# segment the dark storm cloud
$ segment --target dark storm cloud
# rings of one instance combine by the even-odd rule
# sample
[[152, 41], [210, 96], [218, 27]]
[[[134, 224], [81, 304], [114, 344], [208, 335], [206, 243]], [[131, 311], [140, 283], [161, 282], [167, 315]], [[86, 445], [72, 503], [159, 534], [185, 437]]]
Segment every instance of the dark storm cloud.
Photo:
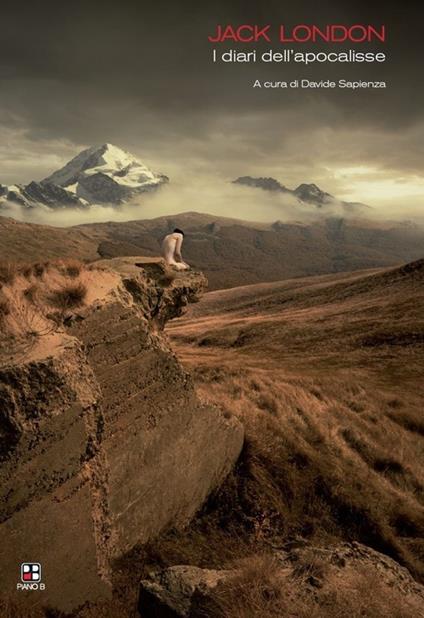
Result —
[[[326, 179], [326, 169], [339, 162], [353, 166], [359, 163], [418, 173], [422, 166], [423, 86], [421, 82], [421, 7], [408, 12], [400, 4], [386, 3], [377, 8], [369, 2], [177, 2], [140, 2], [89, 2], [57, 3], [35, 2], [28, 6], [3, 6], [0, 40], [0, 129], [4, 150], [0, 150], [1, 180], [26, 180], [28, 171], [44, 176], [53, 162], [49, 149], [65, 161], [78, 146], [111, 141], [142, 155], [152, 164], [171, 174], [180, 174], [187, 170], [200, 174], [216, 169], [221, 175], [243, 173], [276, 173], [281, 179], [302, 177], [308, 169], [309, 177]], [[389, 43], [376, 48], [386, 51], [388, 59], [384, 66], [315, 66], [214, 65], [210, 60], [211, 47], [206, 38], [218, 23], [294, 24], [299, 23], [386, 23]], [[389, 87], [386, 91], [340, 92], [265, 92], [251, 89], [254, 79], [284, 79], [295, 75], [307, 78], [353, 77], [363, 79], [387, 79]], [[40, 155], [38, 160], [22, 166], [25, 155]]]
[[[380, 9], [369, 7], [370, 2], [323, 2], [310, 4], [277, 2], [256, 3], [254, 9], [249, 2], [202, 3], [148, 2], [125, 2], [118, 3], [86, 2], [48, 4], [36, 2], [22, 10], [18, 7], [3, 10], [3, 26], [0, 41], [0, 76], [13, 90], [15, 80], [43, 80], [37, 92], [57, 98], [69, 97], [69, 89], [74, 89], [74, 95], [85, 94], [93, 89], [100, 96], [119, 95], [137, 100], [144, 105], [169, 110], [228, 109], [232, 104], [244, 109], [281, 107], [281, 99], [271, 96], [258, 98], [259, 94], [243, 87], [253, 76], [266, 77], [299, 70], [299, 66], [215, 65], [210, 62], [211, 45], [207, 42], [207, 34], [212, 31], [217, 23], [338, 23], [387, 23], [388, 33], [387, 51], [390, 59], [385, 66], [342, 67], [344, 73], [369, 75], [387, 73], [393, 83], [389, 95], [385, 94], [386, 115], [378, 115], [381, 122], [400, 124], [413, 121], [421, 109], [421, 84], [419, 79], [421, 36], [419, 9], [414, 9], [414, 14], [402, 10], [401, 5], [380, 4]], [[382, 99], [369, 92], [363, 94], [359, 100], [343, 93], [330, 93], [331, 102], [339, 99], [340, 107], [354, 117], [353, 121], [375, 117]], [[340, 66], [328, 65], [302, 68], [305, 76], [340, 72]], [[295, 93], [284, 98], [284, 105], [298, 105], [300, 96]], [[45, 80], [51, 80], [52, 89], [46, 89]], [[29, 101], [35, 87], [32, 83], [28, 95]]]

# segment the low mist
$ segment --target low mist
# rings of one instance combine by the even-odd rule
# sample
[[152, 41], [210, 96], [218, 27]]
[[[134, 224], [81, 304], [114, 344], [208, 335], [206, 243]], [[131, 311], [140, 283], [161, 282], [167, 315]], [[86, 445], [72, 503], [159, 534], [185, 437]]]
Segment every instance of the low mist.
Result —
[[310, 223], [324, 217], [338, 216], [360, 218], [375, 220], [398, 220], [413, 219], [419, 221], [418, 213], [403, 211], [401, 217], [398, 209], [378, 209], [369, 208], [347, 211], [342, 202], [334, 202], [319, 208], [312, 204], [304, 204], [289, 194], [267, 191], [238, 185], [220, 178], [212, 179], [208, 177], [172, 182], [161, 187], [156, 191], [138, 196], [125, 205], [93, 205], [85, 209], [60, 208], [55, 210], [42, 206], [31, 209], [23, 208], [16, 204], [6, 203], [0, 213], [22, 221], [62, 227], [98, 222], [148, 219], [191, 211], [252, 222], [271, 223], [277, 220], [284, 222], [301, 222]]

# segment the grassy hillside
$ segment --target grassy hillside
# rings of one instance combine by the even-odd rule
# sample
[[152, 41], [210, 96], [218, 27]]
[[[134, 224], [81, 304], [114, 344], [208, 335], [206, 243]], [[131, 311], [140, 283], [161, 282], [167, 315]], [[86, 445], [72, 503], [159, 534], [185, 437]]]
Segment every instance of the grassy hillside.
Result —
[[209, 280], [210, 289], [227, 288], [245, 284], [280, 280], [286, 278], [354, 270], [396, 264], [416, 259], [422, 256], [424, 244], [424, 230], [415, 226], [350, 220], [338, 218], [323, 219], [311, 224], [291, 223], [258, 224], [194, 213], [184, 214], [145, 221], [89, 225], [78, 228], [105, 238], [99, 245], [99, 253], [107, 257], [118, 255], [130, 255], [137, 251], [147, 255], [157, 255], [162, 237], [177, 226], [186, 232], [183, 250], [185, 258], [189, 263], [206, 274]]
[[98, 258], [97, 247], [97, 242], [83, 231], [71, 228], [57, 228], [52, 226], [38, 225], [17, 221], [11, 218], [0, 216], [0, 261], [8, 261], [29, 262], [66, 257], [84, 260], [93, 260]]
[[424, 260], [403, 267], [313, 278], [213, 292], [168, 328], [177, 351], [196, 378], [198, 390], [205, 399], [215, 402], [244, 422], [248, 441], [238, 469], [198, 521], [198, 528], [182, 539], [164, 544], [171, 557], [181, 546], [201, 560], [214, 560], [228, 552], [227, 558], [244, 551], [261, 551], [268, 546], [279, 546], [297, 534], [314, 543], [330, 543], [339, 539], [358, 540], [390, 556], [409, 568], [417, 579], [424, 580], [424, 424], [422, 413], [424, 390], [421, 377], [424, 364]]
[[287, 223], [261, 224], [196, 213], [185, 213], [177, 215], [149, 220], [98, 223], [66, 228], [57, 228], [17, 222], [0, 216], [0, 259], [9, 259], [22, 261], [70, 257], [87, 260], [128, 255], [159, 256], [162, 238], [176, 227], [182, 228], [186, 233], [183, 250], [184, 258], [195, 268], [201, 270], [207, 275], [211, 290], [269, 281], [400, 264], [421, 257], [424, 245], [424, 229], [414, 225], [350, 220], [338, 218], [322, 219], [313, 223]]

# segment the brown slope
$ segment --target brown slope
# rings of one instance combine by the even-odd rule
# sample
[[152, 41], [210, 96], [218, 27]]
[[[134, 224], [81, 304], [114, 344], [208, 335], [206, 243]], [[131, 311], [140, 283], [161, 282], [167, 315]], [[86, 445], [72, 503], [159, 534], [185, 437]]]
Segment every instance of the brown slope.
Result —
[[210, 289], [228, 288], [240, 285], [330, 273], [393, 265], [422, 257], [424, 249], [424, 231], [419, 226], [338, 219], [325, 219], [312, 223], [284, 223], [269, 224], [249, 222], [197, 213], [184, 213], [150, 220], [88, 224], [67, 228], [57, 228], [15, 222], [11, 219], [0, 218], [0, 259], [39, 259], [71, 255], [83, 259], [138, 255], [158, 256], [164, 235], [178, 226], [186, 232], [184, 247], [184, 258], [197, 269], [201, 269], [208, 277]]
[[134, 253], [134, 247], [139, 247], [138, 251], [150, 255], [158, 254], [163, 236], [175, 227], [182, 228], [186, 233], [184, 245], [184, 256], [189, 263], [206, 273], [211, 290], [246, 284], [334, 272], [339, 272], [392, 265], [422, 257], [424, 249], [424, 231], [420, 227], [397, 224], [339, 219], [323, 219], [314, 223], [278, 223], [271, 225], [248, 222], [196, 213], [182, 214], [145, 221], [136, 221], [125, 223], [90, 224], [79, 228], [105, 239], [99, 243], [99, 253], [106, 257]]
[[[397, 347], [397, 355], [409, 354], [408, 342], [419, 350], [424, 342], [424, 259], [399, 268], [362, 271], [242, 287], [208, 293], [202, 305], [193, 308], [185, 323], [171, 327], [186, 337], [194, 337], [198, 345], [208, 347], [208, 337], [212, 337], [215, 344], [227, 349], [237, 348], [241, 352], [252, 353], [257, 346], [280, 359], [293, 354], [306, 364], [312, 345], [319, 347], [320, 358], [351, 367], [353, 357], [359, 362], [378, 363], [381, 354], [385, 354], [384, 344]], [[371, 355], [369, 347], [376, 347]], [[342, 352], [349, 355], [342, 359]], [[302, 336], [297, 335], [300, 328]]]
[[70, 228], [60, 228], [21, 222], [11, 218], [0, 216], [0, 259], [18, 261], [36, 261], [61, 257], [72, 257], [83, 260], [92, 260], [97, 258], [97, 242], [82, 230]]
[[[395, 558], [422, 579], [424, 575], [424, 438], [422, 377], [424, 368], [424, 260], [402, 267], [304, 279], [207, 293], [203, 304], [192, 308], [189, 314], [168, 328], [175, 347], [188, 368], [195, 373], [199, 394], [242, 418], [246, 428], [247, 446], [236, 477], [206, 515], [210, 522], [237, 519], [238, 535], [246, 520], [246, 534], [251, 544], [250, 526], [259, 527], [266, 543], [279, 544], [296, 532], [315, 542], [356, 539]], [[225, 509], [227, 502], [232, 504], [232, 514]]]

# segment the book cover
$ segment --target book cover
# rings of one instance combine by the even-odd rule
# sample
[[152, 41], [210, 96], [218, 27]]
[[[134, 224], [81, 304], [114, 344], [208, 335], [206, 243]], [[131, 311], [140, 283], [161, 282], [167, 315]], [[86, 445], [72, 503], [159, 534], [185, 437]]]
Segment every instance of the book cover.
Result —
[[7, 618], [131, 618], [203, 618], [366, 617], [415, 618], [424, 615], [424, 417], [424, 285], [422, 7], [392, 2], [220, 2], [76, 2], [4, 3], [1, 10], [0, 61], [0, 616]]

